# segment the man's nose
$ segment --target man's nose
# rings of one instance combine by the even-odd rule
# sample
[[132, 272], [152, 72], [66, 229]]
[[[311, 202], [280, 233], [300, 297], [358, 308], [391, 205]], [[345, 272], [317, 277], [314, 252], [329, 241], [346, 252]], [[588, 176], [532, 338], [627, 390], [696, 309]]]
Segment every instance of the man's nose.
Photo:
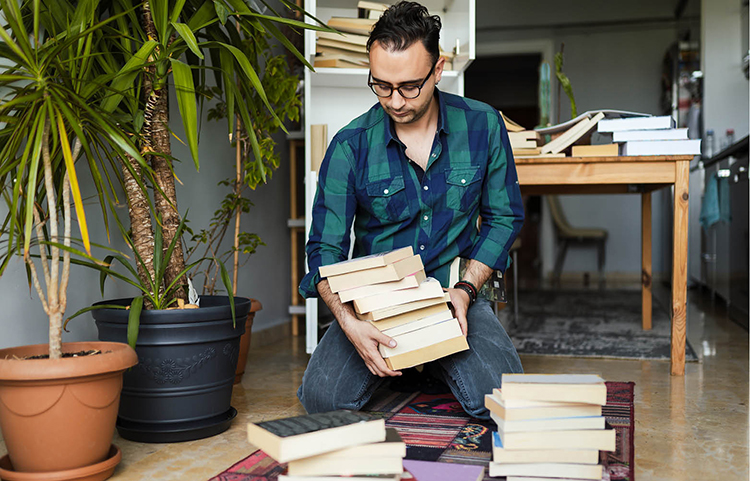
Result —
[[396, 89], [394, 89], [391, 98], [391, 106], [394, 110], [398, 110], [399, 109], [406, 103], [405, 99], [401, 96], [400, 92]]

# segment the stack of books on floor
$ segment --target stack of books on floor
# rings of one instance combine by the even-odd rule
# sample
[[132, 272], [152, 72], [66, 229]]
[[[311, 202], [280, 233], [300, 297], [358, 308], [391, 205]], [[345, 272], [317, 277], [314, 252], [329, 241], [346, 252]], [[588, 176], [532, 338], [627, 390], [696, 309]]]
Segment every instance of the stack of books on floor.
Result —
[[654, 117], [637, 117], [618, 119], [609, 119], [599, 122], [598, 132], [612, 134], [612, 139], [619, 148], [620, 154], [624, 156], [665, 155], [700, 155], [701, 139], [688, 139], [688, 128], [676, 128], [673, 118], [669, 116], [656, 116]]
[[287, 471], [278, 477], [279, 481], [351, 481], [400, 480], [403, 473], [403, 459], [406, 454], [406, 446], [396, 430], [385, 427], [385, 421], [363, 412], [341, 410], [248, 424], [248, 441], [262, 450], [269, 456], [279, 463], [288, 463]]
[[466, 338], [462, 334], [459, 324], [448, 307], [449, 297], [437, 280], [426, 276], [420, 255], [414, 255], [412, 247], [395, 250], [349, 260], [319, 268], [320, 277], [327, 279], [332, 292], [337, 293], [342, 303], [352, 302], [357, 317], [361, 320], [370, 322], [382, 332], [396, 340], [398, 344], [395, 348], [380, 345], [380, 353], [385, 359], [389, 369], [396, 370], [414, 366], [468, 349]]
[[606, 404], [606, 385], [598, 375], [502, 374], [502, 389], [497, 389], [485, 397], [485, 404], [498, 428], [493, 434], [493, 457], [489, 470], [490, 476], [506, 476], [508, 481], [537, 481], [563, 477], [567, 481], [601, 480], [603, 474], [599, 451], [615, 451], [616, 431], [605, 426], [605, 419], [602, 415], [602, 406]]
[[[369, 57], [366, 47], [370, 32], [382, 13], [391, 6], [387, 4], [368, 1], [358, 1], [357, 6], [358, 17], [332, 17], [326, 24], [342, 33], [318, 32], [316, 44], [316, 54], [313, 64], [315, 68], [369, 68]], [[441, 56], [446, 59], [445, 70], [452, 70], [453, 54], [441, 51]]]

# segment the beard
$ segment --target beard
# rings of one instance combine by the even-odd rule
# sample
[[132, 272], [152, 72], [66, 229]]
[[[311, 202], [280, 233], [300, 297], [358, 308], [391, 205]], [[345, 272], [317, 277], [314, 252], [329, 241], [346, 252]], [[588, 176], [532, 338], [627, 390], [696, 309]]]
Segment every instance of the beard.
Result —
[[408, 124], [416, 122], [422, 118], [426, 114], [429, 109], [432, 99], [428, 100], [425, 104], [415, 109], [403, 109], [397, 112], [400, 115], [396, 115], [396, 111], [386, 106], [385, 109], [389, 116], [395, 123], [402, 124]]

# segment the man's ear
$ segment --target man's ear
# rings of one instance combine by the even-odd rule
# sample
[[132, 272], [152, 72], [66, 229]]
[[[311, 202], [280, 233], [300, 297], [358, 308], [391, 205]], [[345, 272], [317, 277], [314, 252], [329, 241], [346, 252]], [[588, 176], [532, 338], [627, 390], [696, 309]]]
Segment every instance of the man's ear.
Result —
[[441, 79], [445, 63], [445, 58], [441, 56], [438, 60], [435, 67], [435, 83], [437, 84]]

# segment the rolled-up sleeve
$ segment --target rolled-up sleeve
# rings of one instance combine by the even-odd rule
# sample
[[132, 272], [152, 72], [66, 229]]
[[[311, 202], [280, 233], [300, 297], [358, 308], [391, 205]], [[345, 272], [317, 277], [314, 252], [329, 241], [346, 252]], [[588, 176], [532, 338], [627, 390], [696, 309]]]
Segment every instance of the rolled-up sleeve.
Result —
[[504, 271], [510, 264], [509, 251], [523, 224], [524, 217], [523, 206], [518, 179], [509, 139], [504, 123], [498, 112], [489, 115], [489, 131], [488, 166], [481, 197], [480, 212], [482, 223], [470, 257], [479, 261], [496, 270]]
[[352, 152], [347, 144], [334, 137], [326, 153], [320, 169], [316, 194], [312, 210], [312, 222], [306, 249], [307, 260], [309, 271], [302, 280], [298, 290], [304, 298], [318, 297], [317, 285], [321, 279], [318, 272], [320, 266], [334, 263], [347, 259], [350, 246], [350, 231], [356, 209], [356, 198], [354, 190], [354, 173]]

